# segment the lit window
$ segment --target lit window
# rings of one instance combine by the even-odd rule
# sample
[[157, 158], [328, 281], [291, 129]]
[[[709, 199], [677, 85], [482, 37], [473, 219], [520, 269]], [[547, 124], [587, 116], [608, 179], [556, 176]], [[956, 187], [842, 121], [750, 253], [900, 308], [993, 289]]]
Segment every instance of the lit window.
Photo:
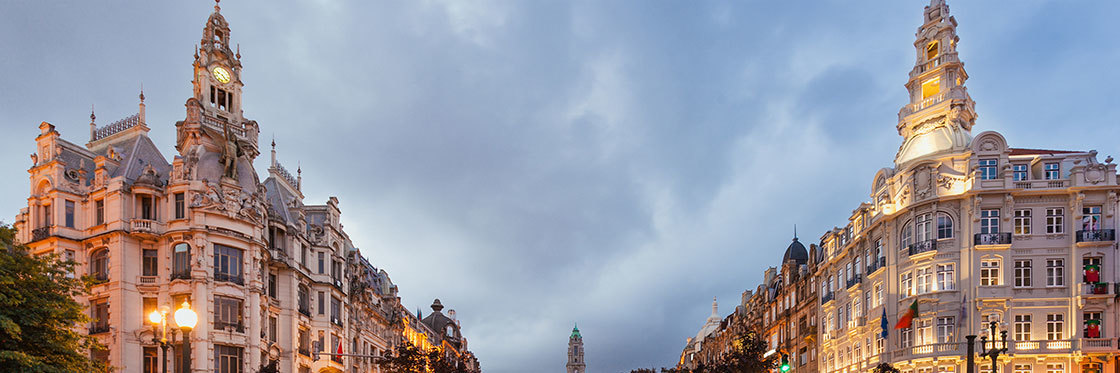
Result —
[[912, 273], [908, 272], [904, 273], [900, 276], [900, 290], [904, 297], [908, 297], [913, 295], [912, 278]]
[[943, 290], [955, 290], [955, 264], [939, 264], [937, 267], [937, 273], [938, 289]]
[[933, 78], [922, 83], [921, 89], [922, 91], [922, 99], [926, 99], [932, 96], [936, 95], [940, 93], [940, 78]]
[[992, 180], [997, 178], [997, 171], [998, 159], [981, 159], [978, 161], [980, 174], [982, 180]]
[[1014, 211], [1014, 216], [1013, 220], [1014, 226], [1014, 233], [1017, 235], [1028, 235], [1032, 233], [1031, 225], [1032, 227], [1031, 210], [1029, 209], [1020, 209]]
[[919, 294], [923, 294], [931, 292], [931, 290], [933, 279], [932, 269], [928, 267], [917, 269], [917, 289], [915, 293]]
[[951, 316], [947, 317], [937, 317], [937, 343], [949, 343], [953, 342], [955, 331], [955, 318]]
[[1013, 337], [1015, 341], [1027, 341], [1031, 340], [1031, 320], [1032, 316], [1030, 314], [1014, 315], [1014, 331]]
[[933, 41], [927, 45], [926, 52], [926, 56], [927, 60], [931, 60], [939, 56], [939, 41]]
[[999, 260], [991, 259], [981, 260], [980, 286], [996, 286], [1000, 285], [999, 276], [999, 270], [1000, 264]]
[[1053, 341], [1064, 339], [1064, 314], [1047, 314], [1047, 340]]

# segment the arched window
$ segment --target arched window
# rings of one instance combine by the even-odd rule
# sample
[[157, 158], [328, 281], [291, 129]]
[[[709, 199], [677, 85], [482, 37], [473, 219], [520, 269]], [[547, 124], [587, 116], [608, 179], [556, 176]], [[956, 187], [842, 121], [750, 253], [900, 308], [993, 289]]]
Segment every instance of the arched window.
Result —
[[172, 279], [189, 279], [191, 267], [190, 264], [190, 246], [185, 243], [177, 243], [173, 248]]
[[913, 227], [910, 221], [908, 221], [904, 224], [900, 234], [900, 248], [904, 249], [910, 246], [913, 242]]
[[91, 256], [89, 274], [98, 280], [103, 281], [108, 280], [108, 273], [109, 259], [108, 250], [104, 248], [93, 251]]
[[454, 327], [452, 324], [448, 324], [446, 328], [446, 335], [449, 337], [454, 337]]
[[937, 239], [953, 238], [953, 222], [951, 217], [947, 213], [941, 212], [937, 214], [937, 218], [936, 222], [937, 226]]

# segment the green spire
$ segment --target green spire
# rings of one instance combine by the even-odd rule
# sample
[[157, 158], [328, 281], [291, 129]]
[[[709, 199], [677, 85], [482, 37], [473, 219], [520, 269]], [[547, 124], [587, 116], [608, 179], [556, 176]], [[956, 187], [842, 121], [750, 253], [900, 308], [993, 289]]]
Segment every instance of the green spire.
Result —
[[570, 338], [582, 338], [580, 332], [578, 328], [578, 322], [574, 327]]

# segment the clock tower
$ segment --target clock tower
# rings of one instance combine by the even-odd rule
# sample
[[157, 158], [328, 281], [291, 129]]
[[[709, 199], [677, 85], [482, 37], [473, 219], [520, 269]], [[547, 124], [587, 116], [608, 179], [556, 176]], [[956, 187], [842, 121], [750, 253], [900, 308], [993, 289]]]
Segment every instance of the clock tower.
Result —
[[573, 329], [572, 333], [569, 340], [568, 361], [566, 365], [567, 373], [585, 373], [584, 354], [582, 338], [577, 324]]
[[239, 47], [231, 43], [229, 24], [220, 12], [220, 6], [216, 3], [213, 12], [206, 21], [200, 43], [195, 49], [193, 65], [193, 96], [185, 103], [187, 114], [186, 119], [177, 123], [177, 139], [176, 148], [185, 160], [188, 169], [193, 169], [193, 164], [210, 160], [221, 163], [221, 175], [197, 175], [213, 182], [223, 178], [233, 179], [246, 186], [258, 181], [252, 167], [252, 162], [259, 153], [258, 140], [259, 128], [256, 121], [245, 119], [242, 108], [242, 68]]

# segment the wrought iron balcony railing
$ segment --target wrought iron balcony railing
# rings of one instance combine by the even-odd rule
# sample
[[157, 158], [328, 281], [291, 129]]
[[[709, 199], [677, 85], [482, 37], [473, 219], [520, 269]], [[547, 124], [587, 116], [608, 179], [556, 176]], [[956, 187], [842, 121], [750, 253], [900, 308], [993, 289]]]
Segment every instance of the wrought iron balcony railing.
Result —
[[1076, 232], [1076, 242], [1098, 242], [1115, 241], [1115, 230], [1111, 229], [1103, 229], [1099, 230], [1080, 230]]
[[880, 257], [875, 261], [871, 263], [871, 264], [867, 266], [867, 273], [868, 275], [872, 274], [879, 269], [886, 266], [886, 257]]
[[937, 249], [936, 243], [937, 243], [936, 239], [930, 239], [913, 243], [908, 246], [908, 255], [912, 256], [927, 252], [934, 251]]
[[219, 272], [215, 272], [214, 277], [216, 281], [232, 282], [238, 285], [244, 285], [244, 280], [242, 276]]
[[1005, 233], [978, 233], [974, 235], [974, 245], [1006, 245], [1011, 244], [1011, 232]]
[[89, 333], [90, 335], [108, 332], [109, 330], [109, 325], [106, 323], [102, 324], [95, 324], [91, 325], [89, 329]]

